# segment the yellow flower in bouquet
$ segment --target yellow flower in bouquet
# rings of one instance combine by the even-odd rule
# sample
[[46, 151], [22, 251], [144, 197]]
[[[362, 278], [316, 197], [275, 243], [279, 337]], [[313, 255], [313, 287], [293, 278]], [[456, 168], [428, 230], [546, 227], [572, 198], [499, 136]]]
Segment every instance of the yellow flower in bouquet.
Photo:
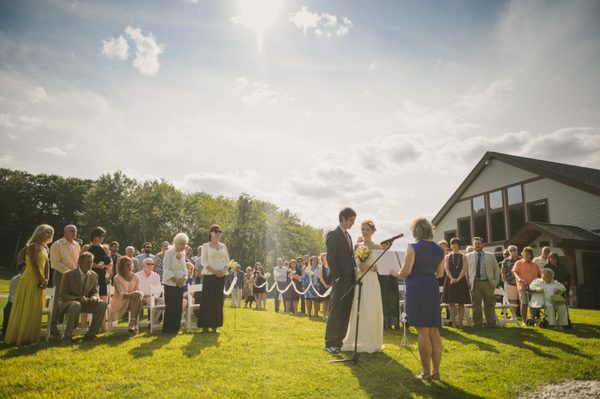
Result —
[[355, 254], [356, 258], [361, 262], [366, 262], [369, 258], [371, 256], [372, 252], [368, 247], [364, 246], [360, 246], [356, 249]]

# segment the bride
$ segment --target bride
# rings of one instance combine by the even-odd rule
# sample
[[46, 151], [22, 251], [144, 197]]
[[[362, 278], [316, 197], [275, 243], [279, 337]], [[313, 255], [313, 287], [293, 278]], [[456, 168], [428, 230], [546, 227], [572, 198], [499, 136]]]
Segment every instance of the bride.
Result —
[[[362, 278], [362, 288], [358, 337], [357, 352], [363, 352], [372, 353], [376, 351], [382, 351], [384, 347], [383, 342], [383, 312], [380, 286], [376, 266], [375, 266]], [[358, 287], [356, 287], [346, 336], [343, 342], [342, 351], [353, 351], [355, 343], [358, 300]], [[381, 245], [376, 244], [372, 241], [372, 237], [376, 229], [374, 224], [371, 220], [362, 221], [361, 228], [363, 240], [361, 245], [366, 247], [371, 250], [376, 249], [382, 249]], [[374, 260], [373, 253], [365, 262], [356, 261], [358, 262], [357, 278], [363, 275]]]

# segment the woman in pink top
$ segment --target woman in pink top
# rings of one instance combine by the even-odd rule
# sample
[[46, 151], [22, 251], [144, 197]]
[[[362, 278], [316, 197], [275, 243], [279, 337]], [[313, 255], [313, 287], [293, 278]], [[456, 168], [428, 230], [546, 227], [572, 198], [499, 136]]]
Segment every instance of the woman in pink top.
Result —
[[133, 336], [138, 336], [138, 325], [139, 313], [143, 297], [143, 293], [140, 288], [140, 278], [136, 274], [132, 272], [133, 268], [133, 262], [131, 258], [127, 256], [123, 256], [119, 259], [117, 268], [118, 272], [114, 279], [114, 290], [110, 305], [109, 318], [110, 321], [118, 321], [125, 313], [130, 312], [130, 317], [128, 329], [129, 333]]
[[525, 247], [521, 252], [522, 259], [518, 260], [513, 267], [512, 270], [517, 285], [521, 311], [521, 316], [524, 323], [527, 320], [528, 304], [527, 290], [530, 283], [537, 278], [541, 277], [539, 268], [533, 261], [533, 249], [530, 247]]

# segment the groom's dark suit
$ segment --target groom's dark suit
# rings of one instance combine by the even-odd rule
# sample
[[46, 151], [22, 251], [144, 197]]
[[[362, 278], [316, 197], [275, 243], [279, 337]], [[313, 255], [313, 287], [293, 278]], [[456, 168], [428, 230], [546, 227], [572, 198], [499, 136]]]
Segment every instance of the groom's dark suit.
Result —
[[329, 232], [326, 237], [327, 259], [330, 270], [330, 275], [333, 287], [331, 296], [330, 311], [327, 322], [325, 338], [325, 347], [341, 347], [346, 334], [353, 301], [353, 294], [351, 291], [342, 301], [341, 298], [344, 294], [355, 282], [355, 270], [356, 266], [352, 242], [346, 231], [340, 225], [337, 228]]

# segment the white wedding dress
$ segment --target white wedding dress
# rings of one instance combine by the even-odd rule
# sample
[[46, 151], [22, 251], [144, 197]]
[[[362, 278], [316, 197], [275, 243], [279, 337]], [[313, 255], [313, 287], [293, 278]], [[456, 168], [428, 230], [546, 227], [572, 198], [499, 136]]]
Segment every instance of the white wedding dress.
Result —
[[[358, 337], [357, 352], [373, 353], [384, 349], [383, 340], [383, 312], [380, 285], [377, 272], [372, 270], [366, 274], [362, 280], [362, 286], [360, 316], [358, 330]], [[354, 296], [347, 333], [343, 342], [342, 351], [354, 351], [356, 331], [356, 324], [358, 304], [358, 294], [359, 290], [357, 285], [354, 291]], [[364, 273], [357, 268], [356, 275], [357, 279]], [[372, 261], [372, 255], [366, 262]]]

